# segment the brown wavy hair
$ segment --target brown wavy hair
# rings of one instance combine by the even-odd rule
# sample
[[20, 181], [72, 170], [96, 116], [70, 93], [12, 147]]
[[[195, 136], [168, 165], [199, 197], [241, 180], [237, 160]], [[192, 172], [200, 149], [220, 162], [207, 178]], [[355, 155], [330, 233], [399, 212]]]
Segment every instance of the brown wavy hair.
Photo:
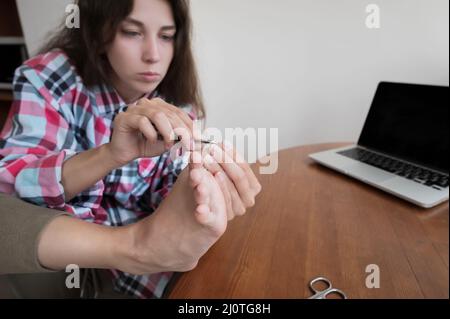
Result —
[[[45, 53], [55, 49], [63, 50], [73, 62], [85, 85], [92, 86], [106, 84], [111, 85], [110, 78], [111, 67], [105, 53], [105, 49], [114, 39], [121, 23], [131, 14], [134, 4], [134, 0], [76, 0], [80, 13], [80, 28], [67, 28], [64, 21], [59, 28], [39, 51]], [[192, 29], [189, 0], [167, 0], [171, 6], [177, 30], [175, 37], [175, 50], [172, 62], [166, 75], [157, 90], [168, 102], [178, 106], [192, 104], [200, 118], [205, 117], [205, 111], [195, 63], [193, 56], [191, 43]]]

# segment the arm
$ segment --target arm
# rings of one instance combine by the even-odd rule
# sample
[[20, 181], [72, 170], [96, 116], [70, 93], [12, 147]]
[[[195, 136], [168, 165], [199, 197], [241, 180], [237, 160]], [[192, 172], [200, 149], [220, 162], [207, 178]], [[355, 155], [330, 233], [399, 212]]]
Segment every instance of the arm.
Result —
[[15, 98], [11, 108], [10, 116], [0, 137], [0, 192], [16, 196], [39, 206], [45, 206], [68, 212], [83, 219], [96, 220], [97, 216], [104, 213], [100, 206], [104, 187], [101, 177], [83, 189], [82, 200], [73, 200], [70, 204], [65, 199], [65, 190], [62, 182], [63, 174], [62, 169], [64, 162], [83, 154], [67, 149], [76, 140], [75, 133], [71, 128], [70, 119], [71, 110], [69, 105], [60, 106], [57, 97], [53, 97], [44, 84], [44, 79], [33, 69], [25, 65], [16, 71], [14, 83], [15, 90], [14, 94]]
[[0, 274], [23, 273], [35, 273], [49, 271], [39, 264], [37, 254], [37, 243], [40, 232], [45, 226], [59, 216], [63, 215], [64, 213], [44, 208], [29, 204], [16, 198], [0, 194], [0, 270]]
[[55, 218], [43, 229], [41, 234], [37, 241], [38, 245], [37, 252], [39, 263], [46, 268], [56, 270], [60, 270], [65, 269], [67, 265], [75, 264], [82, 268], [113, 269], [119, 269], [123, 266], [122, 262], [127, 252], [126, 248], [120, 248], [125, 246], [124, 238], [119, 238], [121, 233], [120, 228], [115, 228], [103, 226], [87, 222], [67, 216], [60, 216]]
[[[127, 269], [128, 262], [130, 258], [132, 249], [130, 235], [126, 228], [112, 228], [83, 221], [53, 210], [32, 205], [16, 198], [0, 194], [0, 274], [40, 273], [52, 270], [64, 270], [68, 264], [75, 264], [83, 268]], [[149, 269], [159, 270], [149, 262]]]
[[110, 172], [120, 166], [110, 155], [107, 144], [103, 146], [81, 153], [71, 158], [65, 162], [62, 167], [62, 178], [61, 182], [64, 188], [66, 202], [71, 201], [76, 196], [101, 180]]
[[[125, 228], [113, 228], [94, 224], [71, 217], [57, 211], [32, 205], [16, 198], [0, 194], [0, 232], [1, 236], [0, 247], [0, 274], [38, 273], [65, 269], [67, 265], [75, 264], [83, 268], [114, 269], [127, 270], [133, 252], [130, 232]], [[158, 272], [162, 270], [152, 264], [150, 260], [146, 260], [147, 265], [150, 271]]]

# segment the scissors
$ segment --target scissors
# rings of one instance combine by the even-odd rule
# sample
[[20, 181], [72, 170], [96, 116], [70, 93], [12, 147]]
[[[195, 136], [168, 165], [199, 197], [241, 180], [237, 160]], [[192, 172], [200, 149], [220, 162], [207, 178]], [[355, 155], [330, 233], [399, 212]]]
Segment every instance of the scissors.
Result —
[[[309, 286], [314, 295], [308, 298], [309, 299], [327, 299], [328, 294], [333, 294], [333, 293], [338, 295], [343, 299], [348, 299], [345, 293], [342, 291], [338, 289], [332, 287], [331, 281], [324, 277], [320, 277], [313, 279], [309, 284]], [[327, 284], [327, 288], [323, 290], [319, 290], [313, 287], [316, 284], [320, 282]]]
[[[196, 143], [204, 144], [209, 145], [218, 145], [218, 143], [212, 140], [202, 138], [202, 139], [195, 140]], [[182, 137], [180, 136], [175, 136], [174, 142], [181, 142]], [[164, 139], [164, 137], [160, 134], [158, 134], [158, 140], [163, 141]]]
[[[205, 139], [201, 139], [197, 140], [197, 139], [193, 141], [196, 143], [197, 143], [209, 145], [218, 145], [218, 143], [212, 140]], [[175, 138], [174, 142], [178, 143], [181, 142], [181, 136], [175, 136]], [[164, 141], [164, 137], [160, 134], [158, 134], [158, 141]]]

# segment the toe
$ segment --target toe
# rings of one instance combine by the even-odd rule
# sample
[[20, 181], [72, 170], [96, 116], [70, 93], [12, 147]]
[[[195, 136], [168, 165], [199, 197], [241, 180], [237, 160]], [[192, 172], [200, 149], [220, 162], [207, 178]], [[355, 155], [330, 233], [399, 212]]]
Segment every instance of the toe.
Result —
[[202, 183], [204, 175], [203, 173], [203, 169], [192, 169], [190, 173], [190, 179], [192, 187], [196, 187]]
[[196, 218], [199, 223], [205, 226], [209, 226], [212, 222], [213, 214], [211, 214], [210, 210], [208, 205], [199, 205], [196, 210]]
[[197, 204], [200, 205], [208, 205], [210, 201], [209, 197], [209, 193], [207, 188], [205, 185], [201, 184], [196, 188], [195, 193], [195, 199]]

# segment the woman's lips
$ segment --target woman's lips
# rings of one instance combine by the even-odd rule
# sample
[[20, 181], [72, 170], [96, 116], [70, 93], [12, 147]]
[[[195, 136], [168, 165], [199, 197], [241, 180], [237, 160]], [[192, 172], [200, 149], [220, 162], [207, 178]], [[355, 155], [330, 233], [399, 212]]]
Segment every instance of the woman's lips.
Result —
[[160, 80], [161, 76], [159, 73], [151, 72], [144, 72], [138, 74], [140, 79], [141, 79], [146, 82], [156, 82]]

